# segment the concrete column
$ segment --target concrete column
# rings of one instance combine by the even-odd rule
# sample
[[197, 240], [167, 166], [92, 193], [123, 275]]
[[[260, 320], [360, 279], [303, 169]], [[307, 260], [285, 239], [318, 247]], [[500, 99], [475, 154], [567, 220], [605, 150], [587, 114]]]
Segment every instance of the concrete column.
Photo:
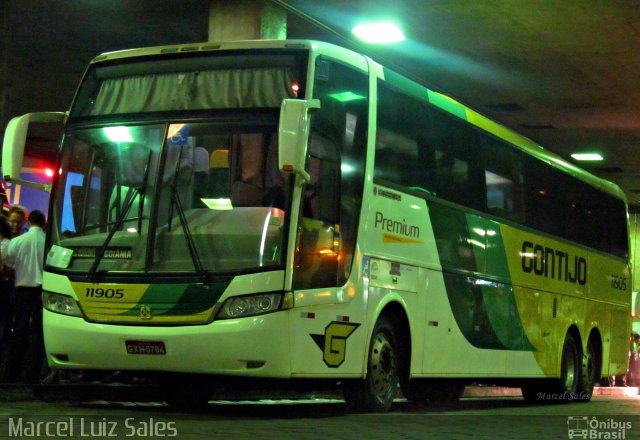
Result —
[[286, 39], [287, 29], [286, 11], [280, 7], [267, 0], [211, 0], [209, 12], [209, 25], [208, 38], [209, 42], [220, 41], [266, 39]]
[[[8, 50], [7, 46], [9, 33], [8, 28], [9, 4], [9, 0], [0, 0], [0, 133], [4, 133], [7, 121], [5, 120], [6, 114], [6, 108], [5, 104], [6, 100], [6, 85], [8, 78], [7, 62]], [[2, 136], [0, 136], [1, 141]]]

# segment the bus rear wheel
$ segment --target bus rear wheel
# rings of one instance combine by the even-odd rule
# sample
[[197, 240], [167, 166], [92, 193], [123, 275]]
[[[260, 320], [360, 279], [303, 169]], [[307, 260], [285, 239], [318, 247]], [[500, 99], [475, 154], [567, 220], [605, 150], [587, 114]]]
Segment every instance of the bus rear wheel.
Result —
[[582, 362], [580, 352], [575, 338], [572, 334], [568, 333], [565, 338], [562, 354], [561, 369], [561, 374], [559, 383], [555, 387], [558, 392], [563, 394], [564, 400], [572, 399], [578, 392], [582, 374]]
[[367, 371], [367, 377], [363, 380], [346, 382], [343, 389], [344, 397], [348, 406], [358, 411], [381, 412], [386, 412], [390, 409], [398, 387], [399, 379], [399, 353], [396, 335], [392, 322], [387, 317], [380, 317], [374, 328], [369, 347]]
[[600, 372], [599, 358], [596, 346], [592, 339], [589, 339], [585, 355], [583, 358], [582, 367], [582, 375], [579, 390], [579, 394], [577, 400], [581, 402], [586, 402], [590, 401], [593, 391], [596, 382], [599, 380]]

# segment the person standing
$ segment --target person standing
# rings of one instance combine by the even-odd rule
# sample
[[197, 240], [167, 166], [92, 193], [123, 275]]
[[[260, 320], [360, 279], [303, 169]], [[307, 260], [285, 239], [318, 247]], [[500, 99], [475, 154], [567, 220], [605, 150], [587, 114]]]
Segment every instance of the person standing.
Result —
[[2, 378], [6, 381], [15, 381], [20, 379], [20, 373], [25, 382], [37, 384], [44, 360], [44, 347], [42, 327], [42, 286], [45, 237], [44, 229], [46, 222], [45, 216], [41, 211], [35, 210], [30, 213], [28, 221], [30, 228], [28, 232], [12, 239], [8, 246], [5, 264], [14, 268], [15, 278], [15, 297], [13, 323], [13, 331], [7, 350], [7, 355], [2, 366]]
[[11, 237], [8, 238], [14, 238], [24, 233], [24, 223], [26, 219], [26, 215], [25, 211], [22, 207], [18, 206], [12, 206], [8, 212], [8, 217], [11, 228]]
[[11, 321], [13, 316], [12, 309], [13, 300], [12, 299], [14, 287], [12, 278], [9, 275], [10, 269], [5, 270], [4, 263], [10, 241], [11, 233], [10, 223], [5, 216], [0, 215], [0, 360], [4, 358], [6, 352], [6, 348], [11, 332]]

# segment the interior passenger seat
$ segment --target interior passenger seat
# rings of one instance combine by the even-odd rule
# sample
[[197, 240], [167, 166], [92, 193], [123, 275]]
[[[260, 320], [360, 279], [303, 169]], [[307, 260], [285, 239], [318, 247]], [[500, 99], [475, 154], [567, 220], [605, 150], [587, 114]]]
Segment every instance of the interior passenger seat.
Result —
[[229, 157], [229, 149], [216, 149], [211, 154], [209, 160], [209, 189], [208, 194], [209, 198], [229, 198], [230, 194], [229, 188], [230, 184]]

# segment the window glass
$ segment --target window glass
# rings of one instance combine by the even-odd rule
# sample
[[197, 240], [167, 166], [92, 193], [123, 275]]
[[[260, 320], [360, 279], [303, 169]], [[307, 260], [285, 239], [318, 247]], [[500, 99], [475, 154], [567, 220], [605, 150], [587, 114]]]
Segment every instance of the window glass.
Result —
[[421, 102], [390, 87], [383, 82], [379, 82], [378, 97], [378, 135], [376, 139], [376, 153], [374, 177], [414, 190], [426, 192], [449, 201], [477, 209], [486, 208], [485, 178], [480, 149], [482, 138], [468, 125], [454, 117], [436, 109], [425, 102]]
[[155, 182], [165, 127], [161, 125], [108, 127], [79, 130], [66, 136], [62, 167], [62, 176], [58, 183], [64, 190], [58, 192], [54, 204], [54, 235], [56, 244], [74, 251], [74, 259], [69, 268], [86, 272], [95, 263], [98, 250], [106, 241], [109, 245], [97, 270], [134, 271], [145, 269], [146, 241], [150, 223], [150, 205], [157, 192]]
[[486, 203], [487, 212], [496, 216], [516, 221], [523, 221], [524, 217], [522, 197], [522, 153], [508, 146], [494, 138], [488, 136], [484, 139], [482, 151], [485, 167]]
[[623, 202], [608, 194], [599, 190], [572, 176], [531, 157], [527, 157], [525, 162], [526, 224], [535, 229], [570, 240], [583, 245], [624, 258], [628, 257], [628, 244], [626, 234], [626, 210]]
[[345, 284], [350, 272], [355, 248], [357, 228], [361, 207], [366, 151], [366, 136], [368, 124], [368, 82], [367, 75], [340, 63], [324, 58], [319, 58], [316, 63], [316, 76], [314, 86], [314, 97], [321, 100], [321, 108], [313, 113], [309, 149], [308, 169], [311, 179], [305, 188], [302, 217], [298, 239], [294, 280], [294, 288], [310, 288], [335, 286]]
[[[96, 270], [106, 271], [188, 273], [220, 273], [282, 267], [283, 261], [291, 183], [289, 178], [279, 171], [277, 161], [277, 112], [269, 120], [217, 123], [213, 122], [142, 125], [79, 129], [70, 133], [65, 140], [61, 179], [58, 183], [65, 191], [58, 191], [54, 206], [54, 244], [74, 250], [72, 262], [66, 269], [83, 272], [97, 264]], [[96, 254], [105, 245], [104, 258], [96, 258]]]
[[383, 81], [378, 81], [378, 113], [374, 179], [416, 192], [428, 194], [467, 207], [486, 212], [497, 217], [517, 222], [537, 230], [624, 258], [628, 257], [628, 250], [625, 206], [622, 201], [540, 160], [526, 154], [500, 139], [458, 118], [391, 87]]

